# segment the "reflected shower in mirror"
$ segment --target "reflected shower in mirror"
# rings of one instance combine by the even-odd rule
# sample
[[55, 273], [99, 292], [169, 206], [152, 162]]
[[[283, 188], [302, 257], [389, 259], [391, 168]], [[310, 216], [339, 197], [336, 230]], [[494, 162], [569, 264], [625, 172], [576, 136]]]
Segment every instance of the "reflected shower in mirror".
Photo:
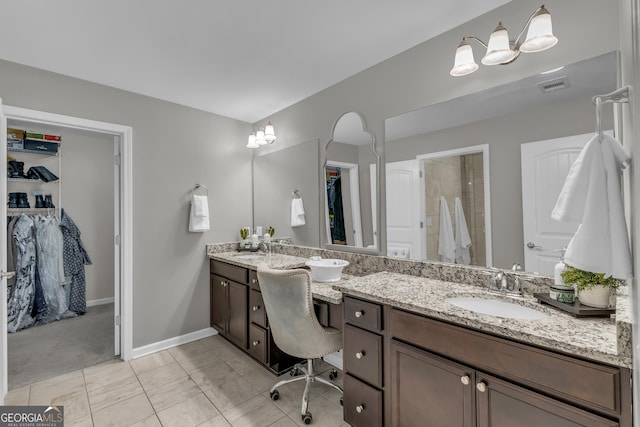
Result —
[[[544, 244], [541, 228], [523, 226], [534, 216], [548, 217], [557, 197], [571, 162], [556, 162], [558, 168], [541, 170], [543, 163], [536, 161], [538, 152], [549, 158], [549, 151], [541, 151], [543, 146], [552, 145], [554, 155], [560, 156], [558, 141], [577, 140], [585, 144], [595, 128], [595, 108], [592, 102], [592, 96], [609, 93], [617, 88], [619, 54], [614, 51], [540, 74], [385, 119], [386, 198], [387, 223], [380, 225], [387, 230], [387, 252], [393, 256], [404, 256], [414, 259], [442, 259], [437, 252], [435, 233], [440, 231], [439, 204], [437, 187], [450, 184], [453, 178], [445, 178], [446, 174], [429, 179], [429, 171], [424, 172], [426, 184], [419, 178], [420, 164], [427, 157], [486, 144], [490, 148], [483, 156], [484, 216], [491, 212], [491, 218], [486, 218], [486, 260], [482, 261], [479, 221], [474, 208], [464, 205], [464, 194], [460, 195], [471, 241], [471, 264], [492, 266], [509, 269], [517, 262], [530, 272], [550, 273], [540, 265], [553, 266], [559, 259], [559, 254], [553, 251], [562, 247], [559, 243]], [[417, 234], [426, 234], [426, 244], [403, 252], [403, 247]], [[445, 195], [454, 231], [456, 227], [454, 198]], [[526, 265], [525, 251], [532, 252], [544, 258], [544, 262]], [[548, 183], [539, 185], [539, 190], [528, 190], [530, 182], [536, 176], [547, 177]], [[616, 128], [613, 114], [607, 109], [603, 127], [610, 130]], [[528, 228], [538, 234], [525, 238]], [[535, 165], [533, 171], [523, 173], [528, 165]], [[542, 147], [535, 151], [523, 149], [531, 146]], [[571, 146], [571, 156], [581, 149]], [[404, 224], [411, 224], [412, 228], [401, 229]], [[522, 208], [525, 201], [533, 207]], [[431, 203], [421, 201], [433, 197]], [[465, 161], [451, 159], [457, 164]], [[480, 188], [479, 182], [471, 185]], [[462, 184], [467, 178], [459, 178]]]
[[374, 149], [374, 140], [371, 134], [367, 131], [362, 118], [358, 113], [350, 112], [341, 116], [334, 126], [332, 137], [326, 147], [326, 160], [324, 165], [322, 185], [325, 190], [324, 216], [325, 222], [325, 241], [327, 245], [335, 245], [339, 248], [361, 248], [375, 250], [377, 246], [377, 184], [376, 174], [378, 157]]

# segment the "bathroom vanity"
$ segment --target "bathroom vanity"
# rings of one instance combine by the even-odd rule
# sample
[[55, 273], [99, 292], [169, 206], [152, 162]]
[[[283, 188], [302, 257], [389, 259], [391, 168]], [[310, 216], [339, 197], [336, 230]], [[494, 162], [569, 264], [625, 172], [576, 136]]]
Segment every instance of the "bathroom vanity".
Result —
[[[257, 254], [253, 255], [235, 252], [218, 253], [210, 259], [210, 324], [223, 336], [273, 372], [279, 374], [291, 368], [299, 359], [290, 356], [280, 350], [274, 342], [263, 302], [256, 270], [259, 263], [268, 261], [272, 267], [285, 269], [304, 267], [305, 258], [275, 254], [268, 256]], [[322, 326], [330, 326], [338, 329], [342, 328], [342, 295], [329, 284], [313, 282], [312, 287], [316, 314]]]
[[384, 272], [353, 280], [336, 286], [344, 293], [344, 373], [344, 420], [354, 426], [476, 426], [480, 427], [547, 426], [632, 426], [631, 358], [618, 353], [616, 325], [609, 319], [575, 319], [549, 308], [535, 307], [549, 314], [546, 319], [537, 321], [505, 319], [473, 313], [446, 303], [446, 297], [453, 295], [486, 296], [486, 291], [480, 288]]

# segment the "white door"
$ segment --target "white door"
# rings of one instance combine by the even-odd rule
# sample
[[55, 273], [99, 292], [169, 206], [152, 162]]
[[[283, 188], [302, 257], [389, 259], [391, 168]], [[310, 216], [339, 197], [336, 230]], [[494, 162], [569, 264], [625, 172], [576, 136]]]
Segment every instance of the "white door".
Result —
[[578, 227], [579, 223], [564, 223], [552, 219], [551, 214], [570, 168], [582, 149], [594, 134], [585, 134], [523, 144], [521, 146], [522, 192], [523, 214], [523, 227], [525, 271], [536, 272], [541, 274], [553, 276], [555, 264], [560, 261], [560, 252], [554, 252], [566, 247]]
[[387, 255], [405, 257], [417, 260], [424, 260], [421, 235], [422, 231], [420, 221], [421, 207], [419, 163], [416, 159], [412, 160], [386, 163], [386, 194], [387, 216]]
[[[0, 160], [0, 177], [1, 181], [0, 188], [0, 218], [2, 218], [2, 225], [0, 228], [0, 241], [2, 245], [6, 245], [7, 239], [7, 229], [6, 225], [7, 211], [7, 207], [5, 202], [7, 199], [7, 164], [5, 160], [7, 155], [6, 146], [6, 135], [7, 123], [3, 111], [2, 101], [0, 99]], [[8, 383], [7, 322], [5, 320], [0, 322], [0, 404], [4, 404], [4, 400], [8, 390]], [[7, 278], [5, 274], [7, 267], [7, 255], [6, 250], [0, 250], [0, 296], [1, 300], [0, 307], [0, 313], [1, 319], [7, 319]]]

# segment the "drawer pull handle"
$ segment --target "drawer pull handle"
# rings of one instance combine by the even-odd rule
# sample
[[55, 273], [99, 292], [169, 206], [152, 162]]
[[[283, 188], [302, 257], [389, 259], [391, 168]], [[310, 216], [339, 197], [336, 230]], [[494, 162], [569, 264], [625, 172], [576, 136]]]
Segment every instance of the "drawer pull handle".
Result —
[[255, 339], [252, 343], [253, 346], [257, 346], [260, 342], [261, 341], [256, 340]]
[[364, 315], [364, 311], [363, 310], [359, 310], [354, 313], [354, 314], [356, 318], [359, 318], [363, 316]]
[[476, 387], [479, 392], [484, 393], [486, 391], [487, 387], [485, 383], [484, 382], [480, 382], [478, 383], [477, 383]]
[[363, 412], [365, 408], [364, 404], [363, 404], [356, 406], [356, 408], [355, 409], [357, 413], [361, 413]]
[[258, 311], [260, 308], [260, 306], [253, 306], [252, 309], [254, 311]]
[[463, 385], [469, 385], [470, 381], [470, 377], [467, 375], [463, 375], [460, 380]]
[[360, 351], [355, 354], [355, 356], [357, 359], [361, 359], [365, 356], [365, 352], [364, 351]]

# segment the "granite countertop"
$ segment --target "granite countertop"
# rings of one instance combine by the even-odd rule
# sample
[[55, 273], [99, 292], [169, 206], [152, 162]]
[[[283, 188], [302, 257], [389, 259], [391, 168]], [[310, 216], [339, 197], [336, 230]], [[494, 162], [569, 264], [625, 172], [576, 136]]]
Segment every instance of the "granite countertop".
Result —
[[[632, 367], [630, 325], [625, 324], [628, 320], [623, 314], [629, 304], [628, 296], [619, 295], [617, 303], [622, 319], [608, 318], [577, 318], [546, 305], [539, 304], [532, 296], [519, 299], [490, 294], [484, 288], [389, 272], [382, 272], [360, 277], [354, 277], [333, 285], [344, 294], [362, 298], [436, 318], [527, 343], [618, 366]], [[448, 297], [470, 296], [497, 299], [519, 304], [547, 313], [548, 317], [541, 320], [521, 320], [502, 318], [477, 313], [459, 308], [445, 301]]]
[[[208, 254], [210, 258], [226, 262], [253, 270], [257, 270], [258, 265], [265, 263], [271, 268], [278, 269], [292, 269], [305, 267], [305, 262], [309, 259], [294, 256], [279, 254], [264, 255], [257, 252], [221, 252]], [[333, 286], [352, 279], [354, 276], [343, 274], [340, 282], [324, 283], [313, 281], [311, 285], [312, 294], [314, 298], [323, 301], [334, 304], [342, 304], [342, 293], [334, 289]]]

